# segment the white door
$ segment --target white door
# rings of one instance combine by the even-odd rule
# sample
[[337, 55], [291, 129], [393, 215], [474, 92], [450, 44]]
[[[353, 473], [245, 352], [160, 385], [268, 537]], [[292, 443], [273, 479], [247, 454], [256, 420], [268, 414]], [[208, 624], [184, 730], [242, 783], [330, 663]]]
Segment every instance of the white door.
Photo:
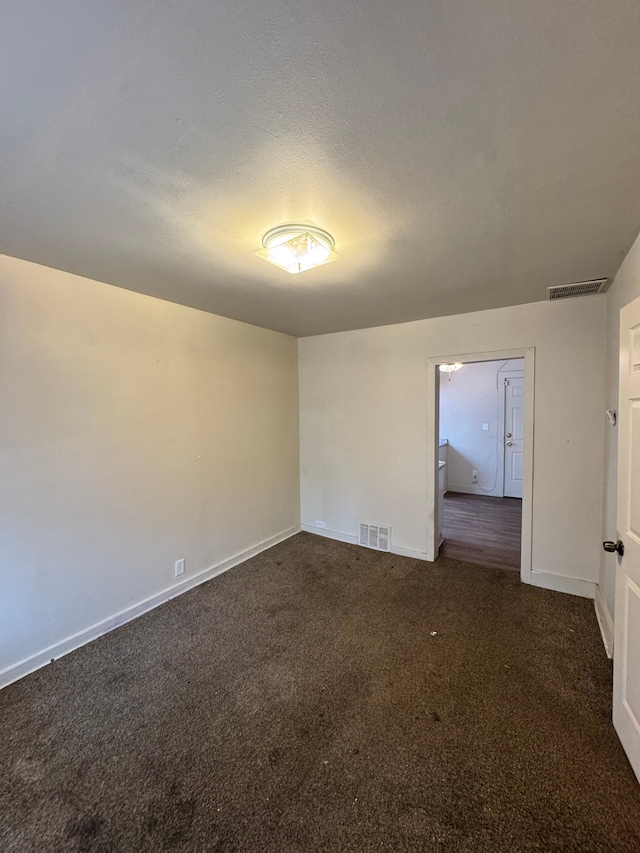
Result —
[[614, 725], [636, 775], [640, 778], [640, 299], [636, 299], [621, 311], [620, 337], [620, 362], [618, 418], [618, 472], [617, 517], [618, 534], [624, 548], [624, 556], [617, 555], [615, 621], [613, 719]]
[[505, 402], [504, 407], [505, 416], [504, 431], [504, 486], [503, 493], [505, 497], [522, 498], [522, 490], [524, 463], [524, 377], [517, 377], [505, 378], [504, 383]]

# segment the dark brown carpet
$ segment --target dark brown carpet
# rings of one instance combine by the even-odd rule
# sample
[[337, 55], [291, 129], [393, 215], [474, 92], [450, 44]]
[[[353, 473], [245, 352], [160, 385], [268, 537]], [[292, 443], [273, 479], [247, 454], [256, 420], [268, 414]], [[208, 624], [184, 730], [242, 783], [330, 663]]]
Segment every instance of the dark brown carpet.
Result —
[[483, 853], [538, 851], [640, 851], [640, 791], [610, 724], [611, 665], [605, 658], [591, 602], [522, 585], [515, 574], [442, 559], [435, 566], [301, 534], [0, 692], [0, 852], [5, 853], [106, 853], [182, 851], [429, 851]]

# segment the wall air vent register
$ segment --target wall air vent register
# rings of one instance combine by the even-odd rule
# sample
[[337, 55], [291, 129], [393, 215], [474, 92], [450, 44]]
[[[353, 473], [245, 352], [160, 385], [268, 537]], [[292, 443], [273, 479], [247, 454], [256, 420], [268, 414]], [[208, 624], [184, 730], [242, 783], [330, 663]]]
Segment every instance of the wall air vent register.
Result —
[[608, 285], [608, 278], [599, 279], [549, 287], [547, 289], [548, 299], [552, 300], [580, 296], [606, 292]]
[[390, 527], [363, 523], [360, 523], [360, 533], [359, 544], [363, 546], [383, 551], [389, 551], [390, 547]]

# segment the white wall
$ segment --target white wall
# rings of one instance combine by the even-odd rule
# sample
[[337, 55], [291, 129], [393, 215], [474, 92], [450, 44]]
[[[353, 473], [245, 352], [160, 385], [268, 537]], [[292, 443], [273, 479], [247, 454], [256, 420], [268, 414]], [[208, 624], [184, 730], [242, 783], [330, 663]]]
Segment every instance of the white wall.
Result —
[[[640, 297], [640, 236], [624, 261], [614, 281], [606, 295], [606, 371], [605, 398], [602, 415], [603, 421], [605, 409], [618, 409], [619, 331], [620, 309], [634, 299]], [[616, 539], [617, 465], [617, 428], [605, 424], [604, 478], [602, 539]], [[615, 594], [615, 575], [616, 557], [601, 550], [601, 560], [599, 582], [606, 609], [605, 618], [609, 621], [610, 630], [613, 626]]]
[[600, 563], [604, 372], [604, 296], [592, 296], [552, 303], [547, 302], [301, 339], [299, 345], [301, 472], [301, 520], [304, 528], [314, 529], [316, 520], [324, 521], [328, 532], [354, 542], [360, 520], [391, 525], [394, 550], [423, 558], [426, 552], [427, 482], [426, 412], [427, 358], [447, 355], [535, 347], [535, 414], [532, 570], [587, 581], [583, 584], [549, 582], [592, 595]]
[[198, 574], [299, 528], [297, 342], [294, 338], [10, 258], [0, 257], [0, 627], [0, 685], [127, 618], [121, 613], [153, 597], [175, 593], [174, 561], [185, 556], [187, 585]]
[[[443, 372], [440, 376], [440, 437], [448, 439], [447, 460], [447, 488], [453, 491], [502, 497], [503, 493], [503, 450], [499, 421], [504, 412], [499, 405], [504, 402], [504, 386], [498, 375], [499, 371], [510, 370], [524, 371], [524, 359], [468, 363], [449, 377]], [[478, 484], [472, 482], [472, 470], [478, 470]], [[489, 430], [482, 430], [485, 422]]]

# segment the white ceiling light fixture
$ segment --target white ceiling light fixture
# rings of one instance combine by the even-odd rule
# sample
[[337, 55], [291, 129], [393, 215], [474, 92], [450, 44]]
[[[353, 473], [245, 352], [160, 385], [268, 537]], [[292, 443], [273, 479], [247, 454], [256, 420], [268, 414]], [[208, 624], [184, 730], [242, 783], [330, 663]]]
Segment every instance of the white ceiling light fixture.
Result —
[[254, 252], [255, 255], [291, 273], [296, 274], [339, 259], [339, 255], [334, 251], [335, 241], [331, 234], [320, 228], [313, 226], [298, 224], [285, 224], [272, 229], [265, 233], [262, 240], [263, 249]]
[[464, 365], [461, 363], [445, 363], [439, 365], [439, 370], [443, 373], [449, 374], [448, 375], [449, 382], [450, 381], [452, 373], [456, 372], [461, 369]]

